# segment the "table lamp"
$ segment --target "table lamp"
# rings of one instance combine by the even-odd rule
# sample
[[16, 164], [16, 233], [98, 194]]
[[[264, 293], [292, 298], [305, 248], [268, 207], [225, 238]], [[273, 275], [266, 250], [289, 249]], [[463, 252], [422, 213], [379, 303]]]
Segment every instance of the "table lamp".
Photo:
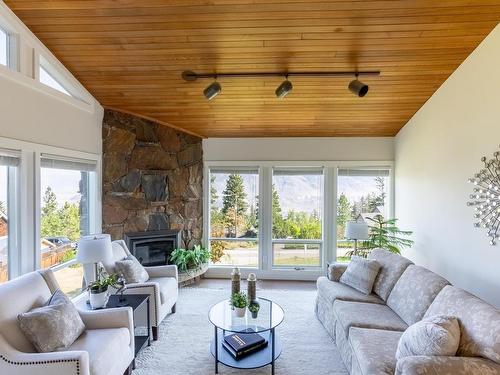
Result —
[[368, 229], [369, 229], [368, 225], [364, 222], [350, 221], [346, 223], [345, 234], [345, 238], [350, 239], [355, 241], [354, 255], [357, 255], [357, 240], [366, 240], [369, 238]]
[[111, 238], [109, 234], [94, 234], [96, 235], [82, 236], [78, 242], [78, 248], [76, 258], [81, 264], [94, 264], [94, 270], [95, 272], [93, 280], [90, 280], [90, 277], [85, 276], [87, 286], [91, 282], [97, 280], [99, 276], [98, 267], [98, 262], [111, 262], [113, 257]]

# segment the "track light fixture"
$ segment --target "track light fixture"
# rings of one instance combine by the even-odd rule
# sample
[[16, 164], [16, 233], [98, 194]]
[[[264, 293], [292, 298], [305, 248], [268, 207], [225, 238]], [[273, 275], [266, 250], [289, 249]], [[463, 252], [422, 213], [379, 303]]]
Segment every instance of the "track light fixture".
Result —
[[359, 97], [363, 97], [368, 93], [369, 87], [368, 85], [358, 80], [358, 74], [355, 74], [355, 80], [353, 80], [349, 83], [348, 88], [353, 94]]
[[204, 96], [209, 100], [211, 100], [221, 93], [221, 85], [216, 81], [215, 81], [205, 88], [203, 92]]
[[[189, 83], [198, 79], [204, 79], [211, 78], [216, 79], [220, 77], [268, 77], [285, 76], [286, 78], [275, 91], [277, 98], [283, 98], [291, 92], [293, 88], [292, 82], [288, 81], [289, 76], [325, 77], [342, 76], [353, 76], [357, 77], [349, 83], [348, 88], [352, 93], [359, 97], [364, 97], [368, 92], [370, 86], [358, 80], [358, 76], [380, 76], [380, 71], [359, 71], [315, 72], [251, 72], [229, 73], [204, 73], [200, 74], [192, 71], [186, 71], [182, 72], [182, 78]], [[221, 92], [221, 85], [217, 82], [212, 82], [203, 92], [207, 99], [211, 100]]]
[[292, 90], [293, 88], [292, 82], [288, 81], [288, 75], [285, 76], [285, 81], [282, 82], [275, 91], [276, 96], [281, 99], [288, 95]]

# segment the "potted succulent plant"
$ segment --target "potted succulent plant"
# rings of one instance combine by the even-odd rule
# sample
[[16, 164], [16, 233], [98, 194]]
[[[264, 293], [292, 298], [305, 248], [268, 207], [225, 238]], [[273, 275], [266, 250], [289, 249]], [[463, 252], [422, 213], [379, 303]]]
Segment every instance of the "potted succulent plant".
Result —
[[240, 293], [234, 293], [231, 297], [231, 301], [230, 301], [236, 313], [237, 318], [238, 317], [243, 317], [245, 316], [247, 304], [248, 304], [246, 295], [244, 293], [238, 292]]
[[248, 307], [248, 308], [251, 313], [253, 319], [255, 319], [258, 317], [258, 313], [260, 308], [260, 304], [256, 301], [251, 301]]
[[95, 281], [89, 284], [87, 288], [89, 291], [89, 298], [90, 304], [93, 309], [103, 308], [106, 304], [108, 300], [109, 296], [109, 287], [117, 285], [118, 280], [119, 276], [115, 274], [104, 276], [100, 273]]

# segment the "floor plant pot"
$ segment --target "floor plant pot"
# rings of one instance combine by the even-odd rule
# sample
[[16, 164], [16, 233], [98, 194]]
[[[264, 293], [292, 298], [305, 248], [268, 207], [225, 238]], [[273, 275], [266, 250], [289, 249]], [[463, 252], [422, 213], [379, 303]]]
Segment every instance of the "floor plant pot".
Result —
[[90, 290], [89, 295], [89, 299], [92, 309], [99, 309], [105, 307], [108, 301], [109, 295], [107, 288], [105, 291], [94, 291]]
[[237, 317], [241, 317], [240, 318], [245, 316], [246, 311], [246, 307], [242, 308], [235, 307], [234, 309]]

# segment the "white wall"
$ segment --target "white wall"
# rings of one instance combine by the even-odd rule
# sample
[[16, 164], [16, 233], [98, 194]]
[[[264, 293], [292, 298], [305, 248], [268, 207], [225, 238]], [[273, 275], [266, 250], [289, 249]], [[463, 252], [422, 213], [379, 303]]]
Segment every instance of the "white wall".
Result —
[[203, 140], [204, 159], [208, 161], [327, 161], [331, 160], [338, 161], [392, 161], [394, 157], [393, 138], [389, 137], [368, 138], [345, 138], [340, 137], [336, 138], [211, 138]]
[[[16, 71], [0, 65], [0, 137], [8, 138], [92, 153], [100, 155], [102, 151], [101, 130], [103, 109], [100, 105], [50, 52], [8, 8], [4, 3], [0, 1], [0, 25], [4, 28], [13, 33], [17, 43], [18, 62]], [[59, 80], [70, 83], [79, 99], [70, 97], [44, 85], [37, 81], [38, 61], [40, 55], [44, 57], [52, 66], [56, 67]]]
[[473, 209], [465, 205], [473, 188], [466, 181], [483, 166], [479, 159], [483, 156], [491, 156], [498, 148], [500, 140], [500, 50], [500, 27], [494, 30], [414, 116], [396, 137], [395, 147], [396, 175], [396, 213], [401, 228], [414, 231], [415, 246], [404, 255], [442, 275], [455, 284], [485, 299], [496, 306], [500, 306], [500, 246], [490, 246], [483, 229], [473, 228]]

